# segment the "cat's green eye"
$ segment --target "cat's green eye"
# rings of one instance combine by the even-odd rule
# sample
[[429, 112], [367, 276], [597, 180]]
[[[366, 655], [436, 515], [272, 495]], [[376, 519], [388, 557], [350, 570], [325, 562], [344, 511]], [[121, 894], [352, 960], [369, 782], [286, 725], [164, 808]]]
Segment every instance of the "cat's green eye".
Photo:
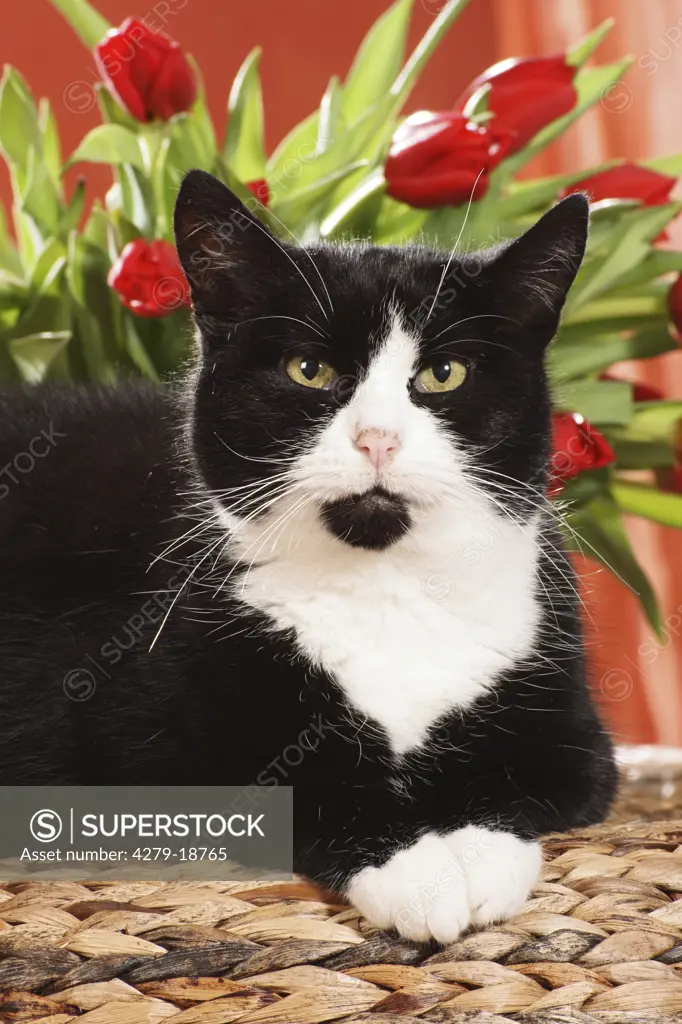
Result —
[[286, 361], [285, 369], [289, 377], [297, 383], [310, 388], [321, 389], [328, 389], [337, 377], [337, 372], [333, 367], [321, 360], [311, 357], [298, 355]]
[[420, 371], [415, 378], [414, 386], [417, 391], [424, 393], [444, 393], [454, 390], [463, 383], [467, 375], [467, 368], [465, 364], [455, 360], [443, 359], [434, 362]]

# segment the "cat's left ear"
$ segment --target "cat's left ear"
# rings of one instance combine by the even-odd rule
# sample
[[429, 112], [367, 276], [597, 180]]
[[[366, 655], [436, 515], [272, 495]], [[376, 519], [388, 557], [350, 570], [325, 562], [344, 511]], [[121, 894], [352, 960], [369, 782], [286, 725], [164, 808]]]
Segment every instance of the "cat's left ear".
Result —
[[523, 330], [536, 332], [544, 343], [548, 343], [558, 327], [560, 313], [584, 255], [588, 236], [589, 208], [586, 196], [574, 193], [558, 203], [524, 234], [506, 246], [488, 267], [486, 277], [490, 285], [493, 300], [499, 313], [509, 318], [512, 331], [514, 322]]

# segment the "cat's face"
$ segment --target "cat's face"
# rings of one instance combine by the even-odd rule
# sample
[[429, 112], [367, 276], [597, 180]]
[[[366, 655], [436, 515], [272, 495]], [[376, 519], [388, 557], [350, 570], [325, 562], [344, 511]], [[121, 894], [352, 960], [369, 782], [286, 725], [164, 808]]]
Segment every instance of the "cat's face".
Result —
[[192, 436], [198, 469], [222, 506], [237, 516], [272, 517], [281, 508], [306, 507], [333, 537], [358, 548], [382, 549], [403, 538], [430, 510], [446, 507], [476, 512], [489, 507], [527, 519], [537, 504], [528, 495], [544, 487], [550, 416], [542, 357], [585, 249], [588, 204], [580, 195], [565, 200], [511, 246], [463, 257], [416, 247], [394, 248], [314, 245], [306, 248], [277, 241], [216, 178], [193, 171], [183, 183], [176, 210], [176, 242], [190, 284], [202, 346], [193, 413]]

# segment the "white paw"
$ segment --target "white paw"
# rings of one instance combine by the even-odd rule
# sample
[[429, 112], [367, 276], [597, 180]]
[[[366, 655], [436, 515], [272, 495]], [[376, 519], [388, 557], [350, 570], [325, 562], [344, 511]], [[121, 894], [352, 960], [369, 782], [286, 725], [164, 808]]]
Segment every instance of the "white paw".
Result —
[[466, 876], [471, 923], [482, 925], [512, 917], [522, 908], [539, 876], [542, 863], [542, 849], [538, 842], [522, 840], [512, 834], [474, 826], [469, 826], [446, 835], [445, 842], [461, 864]]
[[394, 854], [383, 867], [367, 867], [360, 871], [352, 880], [348, 888], [349, 899], [372, 924], [384, 929], [395, 928], [406, 938], [425, 941], [433, 937], [444, 943], [451, 941], [469, 924], [469, 912], [465, 878], [457, 859], [450, 850], [445, 839], [434, 834], [427, 834], [411, 846]]
[[428, 833], [411, 846], [396, 853], [381, 868], [369, 867], [359, 872], [350, 882], [347, 893], [350, 900], [372, 924], [385, 929], [394, 928], [405, 938], [426, 941], [432, 938], [442, 943], [454, 942], [470, 924], [485, 924], [510, 917], [522, 907], [539, 875], [542, 857], [540, 844], [521, 840], [510, 834], [474, 826], [469, 826], [443, 837]]

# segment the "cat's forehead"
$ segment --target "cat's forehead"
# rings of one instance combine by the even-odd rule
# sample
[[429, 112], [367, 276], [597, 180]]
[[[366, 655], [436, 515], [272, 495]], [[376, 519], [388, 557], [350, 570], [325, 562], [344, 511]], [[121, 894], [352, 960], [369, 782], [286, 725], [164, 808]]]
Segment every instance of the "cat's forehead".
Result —
[[319, 303], [310, 288], [305, 298], [310, 310], [334, 337], [353, 334], [364, 339], [370, 352], [379, 350], [390, 335], [396, 337], [408, 334], [417, 342], [426, 340], [427, 335], [433, 335], [441, 322], [453, 323], [470, 304], [473, 298], [472, 286], [478, 282], [482, 263], [452, 254], [440, 253], [414, 246], [397, 248], [352, 244], [308, 250], [319, 274], [317, 282], [323, 301]]
[[[423, 300], [425, 291], [435, 291], [447, 281], [448, 286], [460, 279], [474, 280], [473, 262], [465, 257], [454, 253], [442, 253], [418, 246], [386, 247], [356, 243], [337, 246], [326, 246], [309, 252], [331, 292], [369, 304], [375, 304], [382, 299], [405, 305]], [[477, 263], [479, 273], [481, 263]]]

